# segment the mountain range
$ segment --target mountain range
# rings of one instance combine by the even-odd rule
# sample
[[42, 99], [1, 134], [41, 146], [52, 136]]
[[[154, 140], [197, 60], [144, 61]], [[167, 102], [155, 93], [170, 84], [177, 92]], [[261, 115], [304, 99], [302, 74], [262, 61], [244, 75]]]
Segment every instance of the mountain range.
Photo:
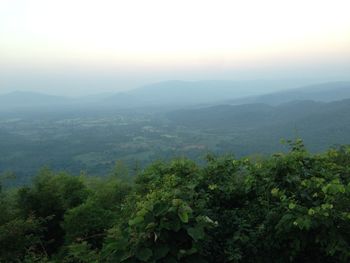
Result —
[[292, 89], [285, 90], [272, 93], [255, 96], [251, 96], [232, 100], [228, 100], [227, 103], [232, 104], [263, 103], [271, 105], [276, 105], [292, 101], [304, 100], [308, 100], [328, 102], [350, 98], [350, 82], [342, 82], [331, 82], [313, 85]]
[[[200, 81], [196, 82], [174, 81], [168, 81], [153, 84], [140, 88], [121, 93], [99, 94], [95, 96], [88, 96], [76, 98], [72, 98], [48, 95], [39, 93], [18, 91], [2, 95], [0, 95], [0, 110], [8, 110], [18, 108], [26, 109], [35, 108], [83, 107], [129, 108], [163, 106], [181, 107], [196, 106], [205, 106], [225, 104], [235, 104], [233, 105], [260, 103], [271, 105], [276, 105], [292, 101], [303, 100], [310, 100], [326, 102], [350, 98], [350, 82], [331, 82], [298, 88], [288, 89], [286, 85], [281, 89], [278, 82], [258, 81], [237, 82], [231, 81]], [[275, 91], [279, 88], [282, 91]]]

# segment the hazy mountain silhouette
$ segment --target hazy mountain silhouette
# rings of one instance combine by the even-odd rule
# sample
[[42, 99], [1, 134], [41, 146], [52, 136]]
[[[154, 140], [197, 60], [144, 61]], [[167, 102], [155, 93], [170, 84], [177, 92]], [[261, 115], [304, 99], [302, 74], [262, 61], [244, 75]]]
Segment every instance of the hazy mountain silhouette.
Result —
[[70, 99], [63, 97], [59, 96], [55, 96], [39, 93], [33, 92], [15, 91], [7, 94], [1, 95], [0, 96], [0, 105], [3, 107], [21, 107], [47, 105], [54, 105], [59, 104], [66, 103], [70, 102]]
[[171, 80], [152, 84], [126, 92], [116, 94], [106, 99], [105, 102], [129, 107], [138, 106], [180, 105], [189, 105], [214, 103], [225, 100], [241, 98], [249, 96], [265, 94], [282, 88], [295, 87], [295, 83], [283, 83], [280, 81], [268, 81], [264, 80], [242, 81], [217, 80], [195, 81], [187, 81]]
[[317, 101], [328, 102], [350, 98], [350, 82], [342, 82], [331, 82], [306, 86], [300, 88], [281, 91], [276, 92], [268, 94], [237, 99], [228, 102], [234, 104], [259, 103], [265, 103], [271, 105], [276, 105], [292, 101], [301, 100], [312, 100]]
[[[210, 80], [193, 82], [183, 81], [169, 81], [152, 84], [136, 89], [124, 92], [117, 93], [97, 94], [93, 96], [86, 96], [75, 98], [48, 95], [39, 93], [18, 91], [2, 95], [0, 95], [0, 109], [23, 108], [29, 108], [52, 107], [50, 108], [68, 107], [72, 109], [75, 107], [84, 108], [110, 108], [124, 108], [128, 109], [142, 107], [151, 107], [158, 106], [173, 107], [204, 106], [224, 104], [247, 104], [260, 103], [272, 105], [276, 105], [297, 100], [332, 101], [346, 98], [350, 98], [350, 82], [336, 82], [320, 84], [301, 88], [289, 89], [287, 88], [296, 84], [289, 83], [284, 84], [277, 81], [241, 81]], [[283, 91], [272, 92], [281, 89]]]

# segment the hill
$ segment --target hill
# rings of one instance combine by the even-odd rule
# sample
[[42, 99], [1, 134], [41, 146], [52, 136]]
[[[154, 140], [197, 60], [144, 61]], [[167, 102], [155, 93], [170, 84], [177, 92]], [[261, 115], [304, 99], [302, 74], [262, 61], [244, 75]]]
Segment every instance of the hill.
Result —
[[42, 106], [57, 105], [68, 103], [70, 102], [70, 99], [64, 97], [58, 96], [49, 95], [40, 93], [32, 92], [17, 91], [1, 95], [0, 96], [0, 108], [8, 109], [15, 108], [38, 107]]
[[166, 81], [152, 84], [126, 92], [116, 94], [105, 99], [105, 103], [128, 107], [153, 106], [158, 106], [165, 105], [172, 106], [176, 105], [181, 106], [185, 106], [201, 104], [210, 104], [229, 99], [234, 99], [263, 94], [274, 91], [287, 88], [295, 87], [296, 83], [283, 83], [280, 81], [267, 81], [263, 80], [249, 81], [210, 80], [202, 81], [182, 81], [175, 80], [171, 81]]
[[225, 105], [196, 109], [175, 111], [167, 114], [167, 117], [177, 125], [181, 125], [188, 129], [194, 129], [199, 130], [205, 133], [218, 134], [229, 136], [232, 140], [219, 145], [221, 151], [230, 151], [239, 152], [242, 154], [249, 154], [253, 152], [269, 152], [278, 148], [278, 141], [282, 138], [290, 138], [298, 136], [302, 137], [311, 149], [316, 151], [324, 149], [326, 145], [341, 144], [348, 144], [350, 140], [350, 99], [333, 102], [296, 101], [275, 106], [264, 104]]
[[276, 105], [288, 102], [299, 100], [312, 100], [317, 101], [328, 102], [340, 100], [350, 98], [350, 82], [331, 82], [306, 86], [299, 88], [286, 90], [257, 96], [253, 96], [227, 101], [227, 103], [234, 104], [261, 103], [272, 105]]
[[0, 95], [0, 109], [31, 109], [48, 108], [56, 110], [68, 109], [73, 110], [77, 109], [90, 110], [113, 109], [126, 109], [155, 108], [159, 111], [163, 111], [164, 108], [175, 109], [181, 107], [193, 107], [225, 104], [232, 104], [236, 105], [261, 103], [271, 105], [276, 105], [297, 100], [310, 100], [327, 102], [346, 98], [350, 98], [350, 82], [336, 82], [320, 84], [296, 89], [297, 82], [268, 81], [264, 80], [246, 81], [210, 80], [204, 81], [166, 81], [152, 84], [139, 88], [125, 92], [104, 94], [97, 94], [93, 96], [83, 96], [75, 98], [70, 98], [59, 96], [55, 96], [39, 93], [18, 91], [2, 95]]

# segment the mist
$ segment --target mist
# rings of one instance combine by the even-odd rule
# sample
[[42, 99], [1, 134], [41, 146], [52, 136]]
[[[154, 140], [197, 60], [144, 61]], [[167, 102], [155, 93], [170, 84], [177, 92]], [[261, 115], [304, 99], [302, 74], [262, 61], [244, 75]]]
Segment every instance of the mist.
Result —
[[[256, 94], [272, 91], [281, 90], [288, 88], [296, 88], [312, 84], [333, 81], [344, 81], [349, 80], [350, 72], [350, 64], [342, 63], [329, 63], [322, 65], [301, 65], [297, 67], [293, 67], [289, 65], [271, 68], [253, 67], [249, 71], [248, 69], [217, 67], [213, 66], [203, 69], [189, 69], [185, 67], [182, 70], [178, 68], [174, 69], [135, 70], [115, 69], [90, 69], [73, 67], [47, 68], [27, 69], [29, 68], [3, 68], [0, 72], [0, 94], [3, 94], [15, 91], [27, 91], [55, 95], [71, 97], [78, 97], [103, 94], [106, 93], [115, 93], [128, 91], [156, 83], [172, 80], [187, 81], [194, 82], [211, 80], [245, 82], [254, 81], [256, 85], [248, 87], [247, 93]], [[266, 82], [273, 83], [271, 87], [266, 87]]]
[[[347, 11], [349, 7], [348, 1], [336, 0], [332, 2], [311, 0], [307, 2], [299, 0], [280, 3], [274, 0], [245, 2], [241, 1], [190, 1], [181, 1], [164, 4], [161, 0], [121, 2], [115, 1], [72, 1], [64, 0], [50, 4], [42, 0], [36, 0], [26, 3], [18, 0], [0, 2], [0, 94], [17, 90], [38, 92], [52, 95], [67, 96], [84, 96], [105, 93], [114, 93], [135, 89], [155, 83], [172, 80], [191, 81], [223, 80], [228, 81], [281, 81], [280, 89], [297, 87], [324, 82], [349, 80], [350, 70], [350, 21]], [[259, 93], [264, 89], [257, 87], [250, 87], [250, 94]]]
[[0, 262], [204, 262], [208, 263], [223, 262], [350, 262], [350, 239], [350, 0], [344, 0], [179, 0], [173, 1], [145, 0], [0, 0]]

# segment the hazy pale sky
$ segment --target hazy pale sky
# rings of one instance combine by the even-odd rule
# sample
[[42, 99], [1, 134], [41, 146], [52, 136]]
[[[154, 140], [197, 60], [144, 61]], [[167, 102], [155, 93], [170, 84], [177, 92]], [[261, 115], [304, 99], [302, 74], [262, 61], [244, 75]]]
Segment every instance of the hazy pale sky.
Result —
[[0, 92], [16, 89], [42, 90], [51, 93], [88, 93], [127, 89], [146, 83], [168, 79], [203, 79], [292, 78], [316, 78], [322, 76], [320, 80], [335, 79], [343, 79], [350, 75], [350, 0], [166, 0], [0, 0]]

